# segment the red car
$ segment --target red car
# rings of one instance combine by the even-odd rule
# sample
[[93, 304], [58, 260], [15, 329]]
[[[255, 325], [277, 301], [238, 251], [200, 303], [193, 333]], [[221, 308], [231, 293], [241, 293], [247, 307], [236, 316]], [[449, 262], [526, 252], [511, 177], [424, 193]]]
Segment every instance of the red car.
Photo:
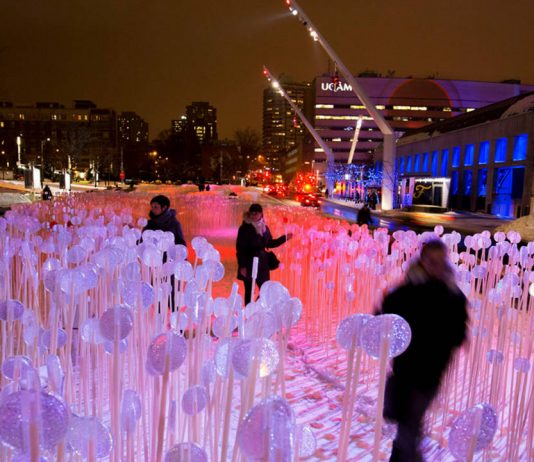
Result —
[[301, 201], [300, 200], [302, 206], [309, 207], [320, 207], [321, 203], [321, 200], [319, 196], [313, 194], [309, 194], [305, 196], [304, 196]]

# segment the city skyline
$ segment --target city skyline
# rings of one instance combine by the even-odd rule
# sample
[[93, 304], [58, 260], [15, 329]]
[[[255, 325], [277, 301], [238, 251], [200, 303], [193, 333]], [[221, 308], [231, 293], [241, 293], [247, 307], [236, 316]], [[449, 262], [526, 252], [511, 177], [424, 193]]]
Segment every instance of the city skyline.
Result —
[[[41, 101], [68, 102], [78, 98], [92, 100], [100, 107], [111, 107], [117, 111], [134, 111], [149, 122], [151, 139], [182, 115], [181, 111], [192, 101], [208, 101], [217, 108], [220, 138], [231, 138], [235, 130], [249, 126], [261, 132], [263, 90], [266, 86], [261, 71], [262, 64], [267, 64], [276, 75], [284, 73], [299, 81], [309, 81], [328, 70], [328, 59], [279, 0], [257, 3], [234, 0], [209, 6], [188, 0], [179, 3], [168, 0], [150, 3], [135, 1], [125, 4], [100, 0], [86, 4], [74, 4], [65, 0], [43, 3], [3, 2], [2, 10], [9, 19], [0, 32], [0, 98], [19, 104]], [[327, 9], [321, 4], [302, 0], [301, 5], [354, 74], [367, 69], [383, 73], [394, 70], [397, 76], [434, 77], [494, 81], [519, 78], [523, 83], [534, 83], [534, 64], [525, 58], [534, 34], [528, 23], [534, 12], [534, 5], [527, 0], [519, 0], [505, 10], [500, 2], [475, 0], [467, 4], [458, 0], [429, 2], [410, 0], [399, 3], [383, 0], [361, 4], [350, 0], [335, 0]]]

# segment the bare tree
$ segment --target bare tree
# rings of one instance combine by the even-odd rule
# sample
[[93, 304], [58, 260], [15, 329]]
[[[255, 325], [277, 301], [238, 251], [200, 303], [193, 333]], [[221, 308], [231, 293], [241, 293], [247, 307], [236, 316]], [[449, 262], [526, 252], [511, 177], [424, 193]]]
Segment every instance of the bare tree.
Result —
[[236, 130], [235, 134], [235, 138], [241, 159], [241, 169], [242, 173], [246, 173], [249, 168], [250, 161], [257, 156], [261, 149], [261, 138], [258, 131], [249, 127], [242, 129]]
[[78, 125], [69, 130], [64, 130], [62, 139], [59, 142], [59, 159], [57, 159], [60, 163], [59, 168], [64, 168], [71, 169], [75, 167], [84, 153], [85, 153], [90, 149], [91, 141], [91, 132], [88, 126], [77, 124]]

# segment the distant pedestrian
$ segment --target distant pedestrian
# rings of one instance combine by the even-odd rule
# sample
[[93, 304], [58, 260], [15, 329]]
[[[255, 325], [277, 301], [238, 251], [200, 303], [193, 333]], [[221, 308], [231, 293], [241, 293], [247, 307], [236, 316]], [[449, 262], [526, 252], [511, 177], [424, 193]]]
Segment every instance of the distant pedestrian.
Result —
[[369, 194], [368, 202], [370, 206], [371, 209], [375, 210], [378, 203], [378, 195], [376, 191], [374, 191]]
[[406, 351], [394, 359], [392, 373], [387, 380], [384, 413], [385, 419], [399, 423], [397, 434], [389, 462], [415, 462], [424, 460], [418, 448], [425, 414], [438, 391], [442, 377], [448, 366], [455, 350], [463, 344], [466, 339], [466, 327], [468, 319], [465, 296], [456, 284], [453, 271], [448, 260], [448, 248], [441, 240], [433, 240], [423, 245], [419, 258], [408, 269], [405, 281], [396, 289], [384, 298], [382, 312], [400, 315], [409, 323], [412, 333], [412, 340]]
[[259, 204], [252, 204], [247, 212], [244, 213], [243, 222], [239, 228], [236, 243], [236, 252], [238, 264], [238, 273], [237, 278], [243, 281], [245, 290], [245, 304], [250, 303], [252, 294], [252, 269], [254, 257], [258, 257], [258, 271], [256, 281], [257, 286], [261, 288], [262, 284], [270, 279], [269, 256], [267, 249], [276, 248], [292, 238], [292, 232], [273, 240], [269, 227], [265, 224], [263, 214], [263, 207]]
[[42, 200], [52, 200], [53, 196], [52, 192], [49, 186], [49, 185], [46, 184], [43, 189], [42, 192]]
[[170, 208], [170, 202], [169, 198], [163, 195], [159, 195], [152, 198], [150, 205], [151, 209], [149, 213], [149, 220], [143, 231], [148, 230], [159, 230], [167, 232], [173, 232], [176, 244], [186, 245], [180, 222], [176, 219], [176, 210]]
[[[170, 200], [167, 196], [159, 195], [152, 198], [150, 204], [151, 209], [149, 213], [150, 218], [143, 230], [160, 230], [166, 232], [172, 232], [174, 236], [175, 245], [186, 245], [180, 222], [176, 219], [176, 210], [170, 208]], [[176, 309], [175, 296], [175, 276], [172, 274], [169, 279], [171, 288], [168, 303], [173, 313]], [[167, 262], [167, 252], [163, 253], [163, 262]], [[177, 289], [180, 290], [180, 280], [177, 284]]]
[[367, 203], [362, 206], [358, 212], [357, 217], [357, 223], [359, 226], [372, 224], [372, 218], [370, 209], [368, 204]]
[[205, 190], [208, 192], [209, 192], [211, 188], [210, 189], [210, 185], [209, 182], [206, 186]]

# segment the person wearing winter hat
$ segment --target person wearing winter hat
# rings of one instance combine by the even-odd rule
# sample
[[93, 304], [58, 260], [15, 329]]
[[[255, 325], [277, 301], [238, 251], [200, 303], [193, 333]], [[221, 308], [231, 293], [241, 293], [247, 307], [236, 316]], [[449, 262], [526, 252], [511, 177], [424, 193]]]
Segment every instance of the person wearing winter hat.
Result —
[[262, 284], [270, 279], [270, 274], [269, 261], [270, 257], [267, 249], [275, 248], [283, 244], [293, 237], [291, 233], [273, 239], [270, 231], [264, 220], [263, 209], [260, 204], [255, 203], [250, 206], [248, 211], [244, 213], [243, 221], [238, 231], [236, 243], [236, 253], [238, 264], [238, 271], [237, 278], [243, 281], [245, 290], [245, 304], [250, 303], [252, 294], [252, 269], [254, 256], [258, 258], [258, 270], [256, 280], [257, 287], [261, 288]]

